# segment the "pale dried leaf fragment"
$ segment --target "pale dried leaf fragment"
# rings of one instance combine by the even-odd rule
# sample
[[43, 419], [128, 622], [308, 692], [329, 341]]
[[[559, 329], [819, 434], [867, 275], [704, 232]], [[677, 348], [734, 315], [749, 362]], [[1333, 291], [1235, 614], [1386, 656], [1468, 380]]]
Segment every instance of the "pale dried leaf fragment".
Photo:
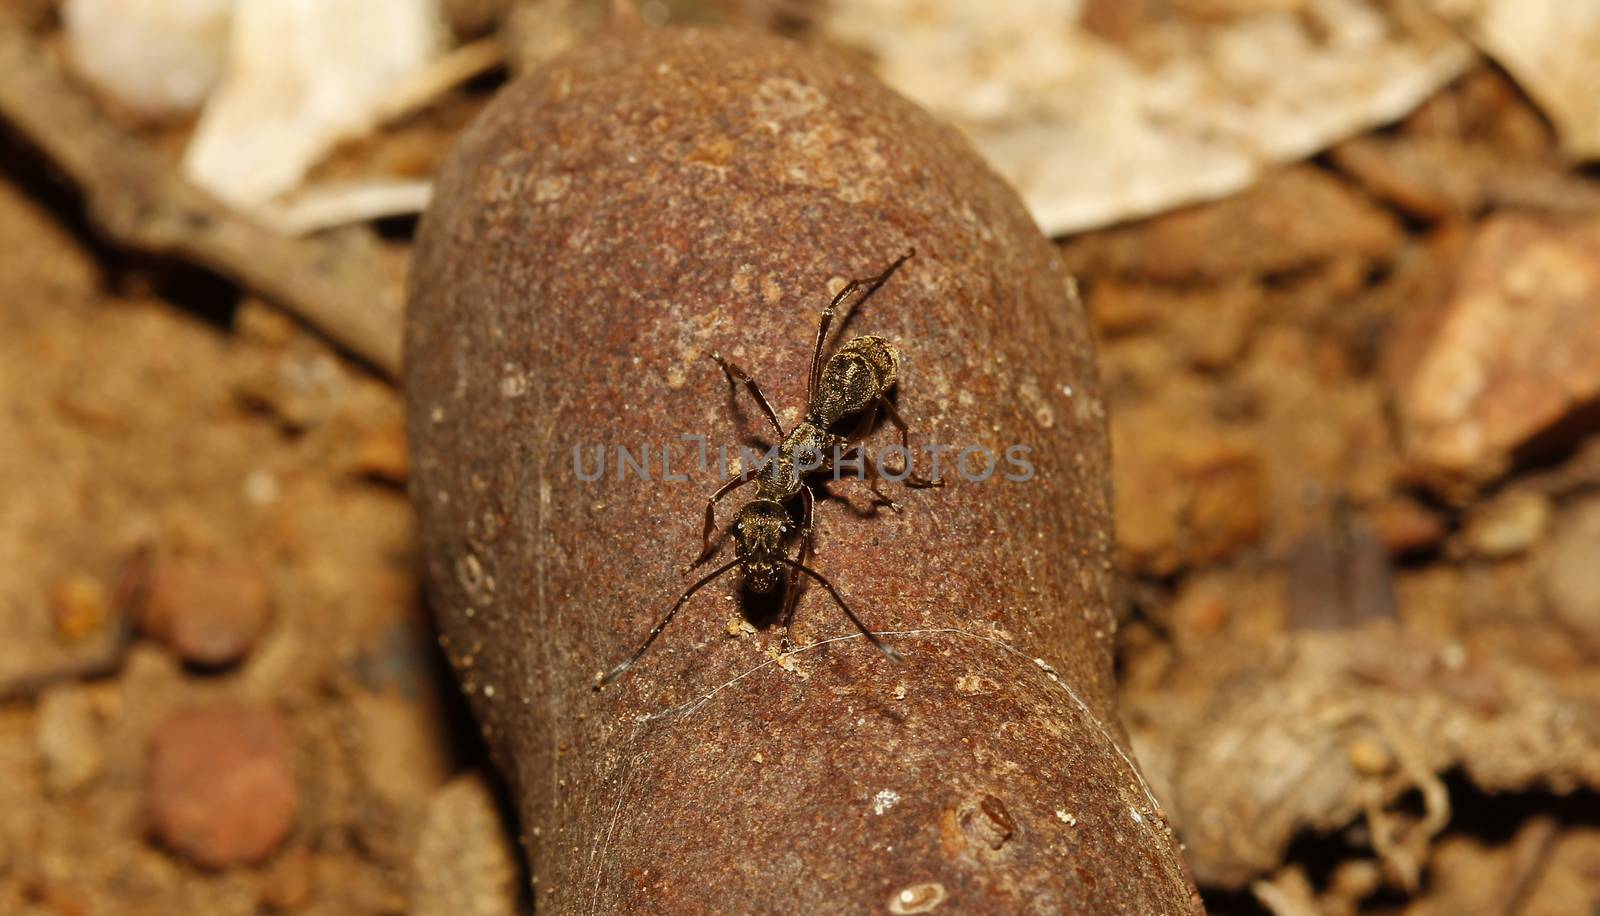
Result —
[[1447, 25], [1400, 2], [1384, 6], [1348, 0], [1316, 0], [1239, 9], [1220, 19], [1189, 8], [1144, 28], [1137, 53], [1099, 38], [1081, 25], [1084, 0], [1037, 0], [981, 6], [954, 0], [866, 0], [833, 8], [822, 17], [821, 29], [833, 38], [870, 52], [883, 79], [964, 131], [994, 167], [1020, 190], [1037, 223], [1049, 234], [1065, 234], [1232, 193], [1251, 184], [1267, 167], [1310, 155], [1341, 139], [1400, 117], [1465, 70], [1473, 58], [1472, 48]]
[[445, 37], [436, 0], [346, 0], [336, 5], [310, 0], [239, 0], [224, 80], [207, 103], [183, 164], [186, 177], [223, 199], [248, 211], [298, 185], [307, 171], [339, 141], [371, 130], [383, 118], [395, 87], [426, 67], [442, 51]]
[[380, 219], [418, 214], [425, 210], [432, 195], [432, 182], [421, 179], [374, 178], [366, 180], [329, 183], [304, 187], [285, 200], [264, 205], [260, 212], [261, 221], [284, 235], [300, 236], [346, 225]]
[[199, 108], [216, 84], [224, 64], [234, 0], [145, 0], [139, 3], [122, 0], [67, 0], [60, 9], [67, 48], [74, 70], [100, 95], [139, 117], [155, 120], [185, 115]]
[[1458, 24], [1477, 45], [1502, 65], [1555, 123], [1562, 147], [1572, 156], [1587, 160], [1600, 158], [1600, 50], [1600, 4], [1570, 0], [1428, 0], [1433, 9]]

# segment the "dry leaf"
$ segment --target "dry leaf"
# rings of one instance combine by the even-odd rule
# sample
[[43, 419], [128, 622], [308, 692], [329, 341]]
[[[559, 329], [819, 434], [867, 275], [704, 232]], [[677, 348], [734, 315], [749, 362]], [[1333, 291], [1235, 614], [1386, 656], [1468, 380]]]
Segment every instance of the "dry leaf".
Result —
[[1031, 0], [983, 5], [958, 0], [866, 0], [830, 9], [820, 25], [832, 38], [869, 52], [886, 81], [966, 132], [994, 167], [1017, 186], [1042, 229], [1058, 235], [1230, 194], [1249, 185], [1268, 166], [1313, 154], [1334, 142], [1401, 116], [1467, 68], [1473, 51], [1448, 25], [1403, 3], [1380, 5], [1350, 0], [1310, 0], [1251, 5], [1186, 3], [1172, 16], [1131, 29], [1138, 43], [1124, 46], [1093, 34], [1082, 24], [1086, 0]]
[[241, 0], [235, 15], [229, 58], [223, 82], [206, 106], [183, 165], [187, 176], [216, 195], [244, 209], [253, 209], [297, 185], [312, 166], [340, 140], [369, 131], [384, 115], [391, 92], [435, 58], [443, 49], [445, 37], [436, 0], [346, 0], [332, 4], [314, 0]]
[[218, 80], [224, 61], [234, 0], [159, 0], [131, 3], [124, 0], [66, 0], [60, 11], [73, 68], [102, 97], [140, 117], [155, 119], [187, 114], [199, 108]]
[[1430, 0], [1432, 7], [1458, 24], [1483, 50], [1498, 61], [1554, 122], [1566, 152], [1583, 159], [1600, 158], [1600, 61], [1600, 5], [1570, 0]]
[[[1391, 819], [1390, 804], [1413, 789], [1421, 790], [1427, 814], [1422, 822], [1405, 824], [1421, 848], [1441, 826], [1450, 803], [1438, 775], [1458, 767], [1473, 784], [1487, 792], [1524, 791], [1538, 786], [1560, 793], [1600, 787], [1600, 730], [1595, 729], [1592, 701], [1566, 695], [1545, 674], [1505, 659], [1475, 656], [1459, 647], [1379, 625], [1337, 632], [1300, 632], [1273, 643], [1249, 669], [1227, 673], [1228, 662], [1191, 664], [1179, 681], [1129, 703], [1128, 719], [1139, 758], [1170, 809], [1200, 883], [1239, 888], [1281, 865], [1288, 843], [1303, 830], [1332, 831], [1363, 817], [1373, 831]], [[1420, 862], [1419, 849], [1385, 848], [1374, 837], [1375, 850], [1387, 859]]]

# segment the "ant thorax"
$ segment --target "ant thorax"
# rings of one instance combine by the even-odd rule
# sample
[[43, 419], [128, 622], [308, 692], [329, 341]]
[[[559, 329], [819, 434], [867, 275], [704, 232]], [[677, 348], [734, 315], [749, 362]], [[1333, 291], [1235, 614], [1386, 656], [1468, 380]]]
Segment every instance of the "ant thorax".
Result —
[[775, 456], [762, 467], [756, 476], [759, 482], [758, 499], [769, 499], [780, 503], [797, 494], [807, 473], [829, 470], [832, 462], [831, 447], [840, 439], [808, 419], [800, 422], [786, 435]]

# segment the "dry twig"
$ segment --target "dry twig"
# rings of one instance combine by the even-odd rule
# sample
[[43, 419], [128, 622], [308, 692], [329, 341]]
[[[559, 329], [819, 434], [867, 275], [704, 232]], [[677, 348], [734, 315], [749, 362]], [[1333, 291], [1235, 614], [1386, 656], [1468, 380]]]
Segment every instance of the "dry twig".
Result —
[[397, 306], [384, 302], [377, 278], [340, 272], [330, 263], [325, 246], [314, 241], [285, 238], [261, 227], [183, 180], [170, 164], [123, 133], [103, 117], [90, 101], [65, 80], [55, 62], [20, 26], [0, 20], [0, 117], [52, 162], [81, 191], [89, 220], [112, 244], [141, 253], [176, 258], [203, 266], [263, 296], [301, 319], [387, 376], [394, 377], [400, 366], [401, 312]]

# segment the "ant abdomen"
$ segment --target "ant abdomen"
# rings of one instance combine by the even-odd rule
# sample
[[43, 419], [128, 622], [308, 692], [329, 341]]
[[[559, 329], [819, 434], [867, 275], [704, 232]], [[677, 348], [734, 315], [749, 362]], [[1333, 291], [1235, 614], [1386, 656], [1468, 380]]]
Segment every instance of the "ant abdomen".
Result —
[[851, 339], [830, 358], [824, 367], [815, 410], [821, 426], [829, 427], [842, 417], [865, 409], [874, 403], [894, 385], [898, 375], [899, 357], [897, 350], [882, 336], [862, 336]]

